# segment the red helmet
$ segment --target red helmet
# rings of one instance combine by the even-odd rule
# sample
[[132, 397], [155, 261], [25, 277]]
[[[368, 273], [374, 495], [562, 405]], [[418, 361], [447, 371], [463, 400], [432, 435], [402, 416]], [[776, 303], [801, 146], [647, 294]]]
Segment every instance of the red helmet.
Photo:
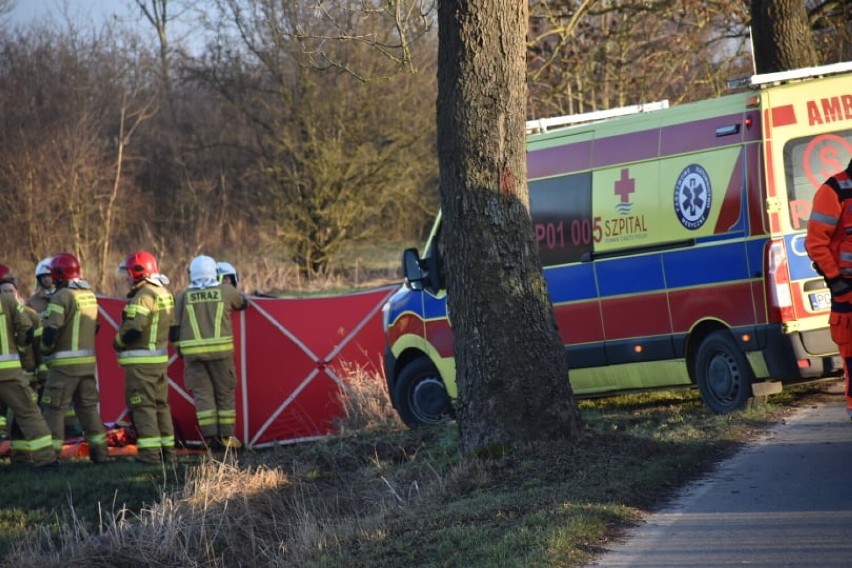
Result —
[[146, 251], [136, 251], [127, 256], [118, 269], [125, 272], [131, 276], [135, 283], [159, 273], [155, 257], [150, 253]]
[[51, 277], [57, 285], [65, 284], [75, 279], [81, 278], [81, 269], [79, 261], [76, 256], [69, 253], [60, 253], [53, 257], [50, 264], [51, 270]]
[[0, 264], [0, 284], [11, 282], [17, 286], [17, 280], [14, 275], [12, 271], [8, 266]]

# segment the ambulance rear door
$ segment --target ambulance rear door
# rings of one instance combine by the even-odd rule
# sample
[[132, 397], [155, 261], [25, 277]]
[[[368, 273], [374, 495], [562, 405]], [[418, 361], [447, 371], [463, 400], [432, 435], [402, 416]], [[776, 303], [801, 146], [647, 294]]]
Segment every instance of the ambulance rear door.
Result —
[[[773, 237], [783, 239], [791, 281], [792, 318], [784, 322], [787, 330], [803, 332], [826, 327], [830, 296], [821, 277], [814, 271], [804, 246], [805, 232], [815, 191], [828, 177], [844, 169], [852, 156], [852, 75], [844, 74], [763, 88], [762, 97], [767, 174], [768, 208], [770, 212], [770, 229]], [[824, 333], [821, 345], [805, 345], [809, 353], [827, 353], [837, 350]]]

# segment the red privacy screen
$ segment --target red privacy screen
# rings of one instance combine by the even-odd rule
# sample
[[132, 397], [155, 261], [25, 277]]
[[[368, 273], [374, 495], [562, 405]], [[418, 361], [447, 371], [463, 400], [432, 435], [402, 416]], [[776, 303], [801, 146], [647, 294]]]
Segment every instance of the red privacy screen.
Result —
[[[234, 356], [238, 379], [236, 396], [237, 406], [237, 435], [247, 447], [258, 447], [284, 442], [315, 438], [329, 433], [333, 420], [342, 414], [338, 396], [345, 383], [346, 370], [358, 369], [381, 378], [381, 360], [385, 343], [381, 320], [381, 306], [399, 286], [389, 286], [351, 294], [320, 297], [275, 299], [251, 297], [248, 310], [233, 313], [235, 351]], [[124, 397], [123, 372], [117, 363], [112, 345], [125, 300], [100, 297], [99, 302], [101, 326], [97, 337], [98, 377], [101, 400], [101, 416], [105, 423], [128, 419]], [[201, 441], [193, 401], [183, 382], [183, 362], [170, 347], [171, 356], [168, 371], [172, 412], [177, 438], [188, 442]]]

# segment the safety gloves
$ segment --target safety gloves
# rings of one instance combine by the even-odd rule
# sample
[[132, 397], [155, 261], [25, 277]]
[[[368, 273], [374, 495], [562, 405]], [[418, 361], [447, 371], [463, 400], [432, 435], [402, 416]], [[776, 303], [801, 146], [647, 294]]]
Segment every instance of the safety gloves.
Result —
[[852, 291], [852, 281], [849, 280], [840, 276], [833, 278], [826, 278], [825, 280], [833, 299]]

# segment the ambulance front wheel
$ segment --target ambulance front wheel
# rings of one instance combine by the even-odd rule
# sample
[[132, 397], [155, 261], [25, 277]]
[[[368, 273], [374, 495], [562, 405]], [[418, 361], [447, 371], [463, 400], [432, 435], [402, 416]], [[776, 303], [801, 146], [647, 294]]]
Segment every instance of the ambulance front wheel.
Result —
[[713, 411], [720, 414], [728, 413], [745, 407], [752, 393], [753, 372], [744, 354], [728, 331], [716, 331], [705, 337], [698, 349], [695, 361], [695, 378], [704, 403]]
[[395, 405], [401, 418], [406, 425], [412, 428], [425, 424], [438, 424], [451, 419], [452, 409], [450, 398], [439, 374], [433, 364], [427, 359], [422, 357], [412, 361], [403, 368], [398, 377], [393, 393]]

